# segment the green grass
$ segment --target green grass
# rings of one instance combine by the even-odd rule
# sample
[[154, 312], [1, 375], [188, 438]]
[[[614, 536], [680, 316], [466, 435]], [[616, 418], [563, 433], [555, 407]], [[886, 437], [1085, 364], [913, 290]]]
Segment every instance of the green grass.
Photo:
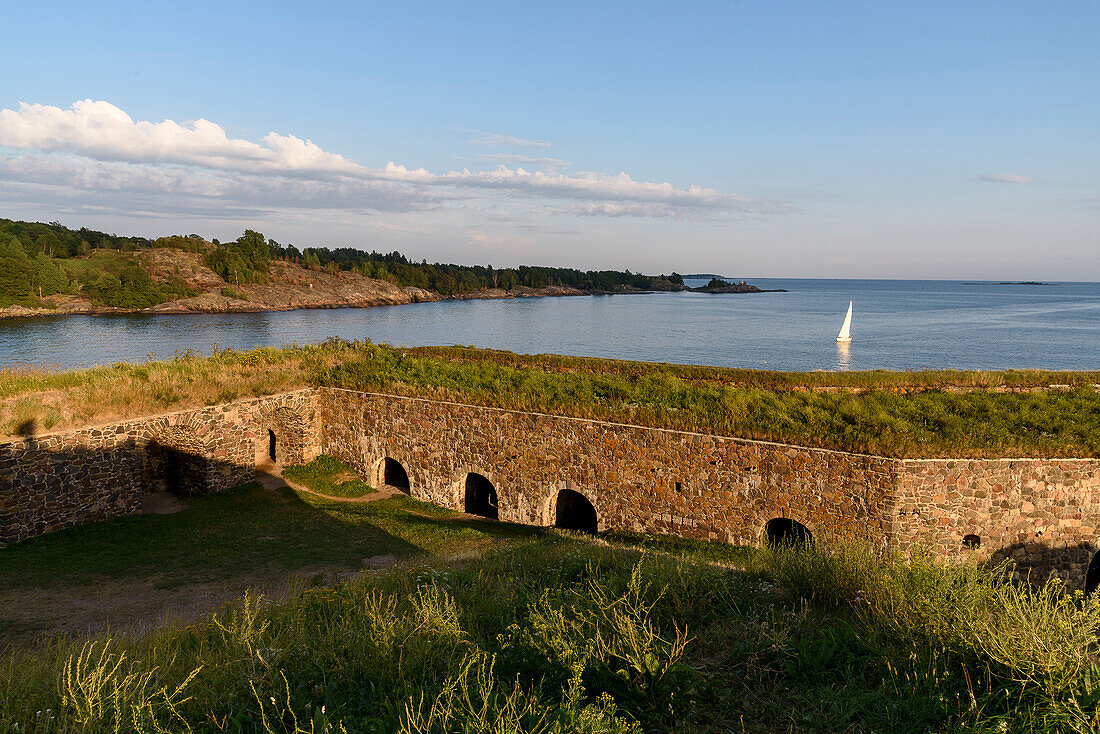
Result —
[[712, 368], [541, 355], [531, 356], [461, 347], [397, 349], [382, 345], [331, 342], [320, 345], [219, 352], [209, 358], [187, 353], [168, 361], [56, 373], [43, 370], [0, 370], [0, 429], [15, 432], [38, 414], [22, 397], [59, 390], [41, 405], [37, 420], [60, 429], [118, 417], [209, 404], [308, 385], [324, 385], [635, 424], [902, 457], [1100, 457], [1100, 377], [1097, 372], [923, 372], [793, 373]]
[[138, 515], [76, 527], [38, 537], [4, 549], [0, 569], [0, 588], [7, 592], [23, 588], [54, 588], [136, 577], [155, 578], [159, 586], [170, 587], [252, 575], [256, 568], [269, 572], [289, 572], [321, 565], [342, 569], [359, 569], [364, 558], [386, 554], [404, 557], [454, 551], [465, 542], [486, 542], [494, 538], [530, 535], [526, 528], [498, 523], [460, 521], [458, 513], [402, 496], [359, 505], [329, 501], [285, 488], [271, 493], [255, 483], [192, 501], [184, 511], [167, 515]]
[[720, 542], [691, 539], [670, 535], [655, 535], [623, 530], [612, 530], [604, 533], [601, 538], [612, 545], [650, 551], [700, 562], [709, 562], [736, 567], [745, 567], [755, 555], [755, 549], [747, 546], [738, 546]]
[[166, 608], [209, 608], [212, 599], [231, 598], [252, 586], [276, 591], [307, 580], [314, 585], [373, 565], [477, 550], [495, 541], [526, 542], [540, 531], [520, 526], [461, 519], [457, 513], [402, 496], [368, 503], [343, 503], [289, 490], [269, 491], [254, 483], [216, 495], [192, 500], [184, 511], [168, 515], [139, 515], [58, 531], [0, 550], [0, 647], [32, 640], [58, 630], [100, 628], [106, 622], [127, 626], [162, 617]]
[[653, 555], [577, 536], [551, 533], [460, 561], [438, 560], [303, 592], [277, 605], [250, 596], [197, 623], [117, 638], [61, 639], [0, 657], [0, 730], [24, 732], [179, 731], [214, 732], [601, 732], [1095, 732], [1100, 689], [1099, 601], [1064, 595], [1056, 583], [1040, 588], [1003, 583], [1001, 574], [972, 565], [950, 568], [857, 547], [741, 551], [747, 572], [712, 565], [712, 549], [625, 537], [663, 550]]
[[[816, 373], [766, 373], [553, 357], [528, 358], [473, 349], [400, 350], [369, 346], [353, 358], [322, 372], [317, 382], [328, 386], [434, 398], [510, 409], [549, 413], [902, 457], [957, 456], [1100, 456], [1100, 393], [1087, 384], [1065, 391], [1019, 392], [920, 390], [913, 393], [882, 389], [823, 391], [791, 388], [792, 384], [813, 387], [827, 378]], [[869, 385], [907, 385], [906, 380], [935, 382], [934, 376], [906, 378], [907, 373], [862, 373], [858, 375], [827, 375], [843, 383], [863, 376]], [[1011, 383], [1015, 373], [997, 373]]]
[[378, 491], [352, 474], [346, 466], [331, 456], [322, 455], [307, 464], [284, 469], [283, 475], [286, 479], [301, 484], [314, 491], [324, 495], [346, 498], [359, 498]]

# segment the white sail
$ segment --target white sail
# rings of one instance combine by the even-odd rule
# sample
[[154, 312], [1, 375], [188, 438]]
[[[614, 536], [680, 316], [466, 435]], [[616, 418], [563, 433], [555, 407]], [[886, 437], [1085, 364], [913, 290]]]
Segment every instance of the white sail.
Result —
[[851, 337], [850, 331], [853, 309], [852, 302], [850, 301], [846, 316], [840, 331], [837, 337], [837, 342], [851, 342]]

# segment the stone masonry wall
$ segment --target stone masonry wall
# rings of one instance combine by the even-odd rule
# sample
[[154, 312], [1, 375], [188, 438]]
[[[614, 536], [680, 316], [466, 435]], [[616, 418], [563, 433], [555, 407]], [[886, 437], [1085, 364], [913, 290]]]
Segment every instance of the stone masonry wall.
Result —
[[[1083, 588], [1088, 567], [1097, 550], [1097, 532], [1100, 528], [1100, 459], [1022, 459], [958, 460], [899, 460], [896, 511], [893, 533], [897, 546], [904, 549], [925, 548], [942, 557], [960, 556], [972, 552], [987, 560], [1011, 559], [1017, 566], [1017, 578], [1029, 574], [1033, 580], [1041, 580], [1051, 573], [1059, 574], [1073, 588]], [[977, 536], [981, 545], [972, 551], [963, 543], [966, 536]]]
[[187, 493], [201, 494], [218, 491], [252, 480], [258, 457], [265, 454], [269, 443], [268, 429], [275, 433], [286, 463], [299, 463], [317, 455], [317, 419], [312, 390], [302, 391], [124, 421], [73, 431], [29, 436], [0, 444], [0, 544], [12, 543], [66, 527], [139, 512], [144, 494], [164, 489], [164, 463], [168, 454], [178, 457], [174, 466], [186, 472]]
[[409, 474], [412, 496], [444, 506], [463, 510], [465, 477], [470, 471], [483, 475], [496, 486], [500, 519], [541, 525], [553, 525], [554, 498], [561, 489], [570, 489], [585, 495], [596, 509], [600, 529], [618, 528], [748, 544], [758, 543], [768, 520], [785, 517], [803, 523], [817, 538], [856, 537], [884, 543], [888, 535], [894, 472], [890, 459], [642, 427], [332, 389], [319, 390], [323, 449], [356, 468], [368, 481], [378, 482], [385, 457], [398, 460]]
[[[278, 464], [306, 462], [322, 451], [344, 460], [370, 483], [381, 484], [385, 458], [397, 460], [408, 474], [412, 496], [447, 507], [464, 510], [466, 474], [479, 473], [494, 485], [501, 520], [553, 526], [558, 492], [572, 489], [592, 502], [600, 529], [623, 529], [753, 545], [761, 542], [768, 521], [780, 517], [801, 523], [818, 539], [860, 539], [909, 551], [920, 547], [946, 559], [975, 553], [987, 560], [1012, 559], [1021, 575], [1037, 581], [1054, 572], [1075, 588], [1083, 587], [1097, 551], [1100, 526], [1100, 459], [902, 460], [731, 438], [434, 401], [323, 388], [242, 401], [0, 443], [0, 545], [70, 526], [140, 511], [143, 496], [170, 486], [184, 495], [215, 492], [251, 479], [254, 466], [267, 461], [273, 433]], [[972, 551], [963, 540], [971, 535], [981, 540]]]

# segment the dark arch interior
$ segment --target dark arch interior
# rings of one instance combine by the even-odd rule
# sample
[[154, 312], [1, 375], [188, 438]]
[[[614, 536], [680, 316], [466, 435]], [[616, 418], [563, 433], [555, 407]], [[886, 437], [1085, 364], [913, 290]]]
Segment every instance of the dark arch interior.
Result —
[[205, 473], [206, 459], [174, 447], [164, 445], [154, 441], [149, 443], [146, 450], [147, 490], [153, 493], [167, 491], [180, 496], [196, 496], [204, 494], [206, 487]]
[[410, 488], [410, 484], [406, 469], [396, 460], [388, 457], [384, 459], [383, 474], [383, 483], [385, 484], [408, 492]]
[[498, 519], [499, 511], [496, 491], [491, 482], [485, 477], [476, 473], [468, 473], [465, 482], [465, 512], [492, 519]]
[[979, 548], [981, 544], [980, 536], [976, 534], [969, 534], [963, 537], [963, 545], [968, 548], [975, 549]]
[[555, 527], [596, 533], [598, 529], [598, 519], [595, 509], [591, 503], [584, 495], [572, 490], [564, 489], [559, 492], [555, 501]]
[[812, 542], [812, 534], [806, 527], [797, 521], [785, 518], [776, 518], [769, 521], [766, 526], [766, 537], [768, 546], [799, 545]]
[[277, 462], [277, 440], [275, 432], [269, 428], [268, 433], [268, 452], [270, 460], [273, 462]]
[[1093, 556], [1089, 565], [1086, 578], [1085, 590], [1086, 594], [1091, 594], [1096, 591], [1100, 584], [1100, 551]]

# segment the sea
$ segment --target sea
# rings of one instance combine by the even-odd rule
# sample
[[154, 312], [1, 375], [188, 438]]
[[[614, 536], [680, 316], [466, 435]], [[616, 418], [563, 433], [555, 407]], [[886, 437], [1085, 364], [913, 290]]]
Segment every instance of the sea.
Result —
[[[1003, 284], [998, 282], [907, 280], [825, 280], [734, 277], [767, 289], [786, 289], [782, 292], [745, 294], [661, 293], [425, 303], [389, 307], [327, 309], [261, 313], [84, 315], [0, 319], [0, 367], [74, 368], [172, 357], [190, 351], [209, 354], [215, 347], [239, 349], [320, 342], [333, 337], [404, 346], [466, 344], [527, 353], [550, 353], [675, 363], [783, 370], [1051, 369], [1100, 370], [1100, 283]], [[852, 342], [843, 346], [835, 341], [849, 303], [853, 303]]]

